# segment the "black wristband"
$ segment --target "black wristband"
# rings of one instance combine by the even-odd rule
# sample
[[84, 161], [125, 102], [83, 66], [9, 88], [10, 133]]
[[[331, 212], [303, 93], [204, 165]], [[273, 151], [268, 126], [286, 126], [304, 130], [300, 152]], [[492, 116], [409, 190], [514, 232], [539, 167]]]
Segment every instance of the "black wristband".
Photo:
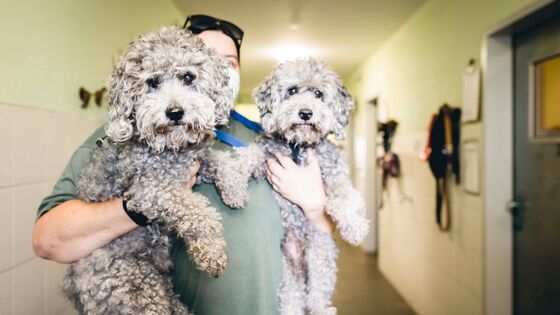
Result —
[[124, 212], [128, 215], [130, 219], [138, 225], [141, 226], [146, 226], [150, 223], [149, 222], [148, 218], [141, 213], [134, 211], [129, 210], [127, 207], [127, 200], [125, 199], [124, 198], [122, 204]]

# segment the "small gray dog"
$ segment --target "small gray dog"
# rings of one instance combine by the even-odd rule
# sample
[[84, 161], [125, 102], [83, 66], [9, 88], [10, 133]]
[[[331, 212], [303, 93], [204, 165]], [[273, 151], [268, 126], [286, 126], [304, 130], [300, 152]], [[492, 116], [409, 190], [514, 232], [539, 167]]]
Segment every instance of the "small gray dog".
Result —
[[83, 172], [77, 188], [77, 198], [90, 202], [99, 202], [122, 196], [129, 210], [144, 214], [152, 224], [137, 229], [116, 239], [70, 266], [63, 285], [66, 294], [82, 314], [188, 314], [187, 310], [174, 293], [169, 275], [172, 264], [169, 257], [170, 242], [167, 233], [174, 232], [185, 241], [188, 252], [199, 270], [208, 272], [210, 276], [216, 276], [225, 269], [227, 262], [221, 217], [206, 197], [185, 188], [194, 161], [206, 156], [208, 141], [213, 137], [215, 125], [226, 123], [233, 103], [233, 92], [228, 86], [228, 75], [226, 65], [213, 50], [207, 48], [200, 39], [186, 31], [175, 27], [163, 27], [159, 31], [142, 36], [132, 42], [113, 71], [108, 83], [109, 118], [107, 128], [107, 139], [98, 143], [101, 148], [94, 152], [90, 163]]
[[[251, 177], [263, 177], [265, 173], [265, 162], [277, 151], [291, 156], [296, 163], [306, 165], [308, 158], [308, 149], [313, 147], [317, 156], [327, 197], [325, 209], [340, 231], [342, 238], [354, 245], [358, 245], [368, 232], [369, 223], [365, 216], [365, 205], [360, 195], [351, 185], [348, 169], [338, 148], [326, 138], [332, 133], [339, 139], [344, 138], [344, 130], [354, 105], [340, 78], [324, 63], [312, 58], [307, 58], [279, 64], [265, 81], [253, 91], [253, 95], [261, 116], [264, 136], [254, 144], [237, 150], [231, 158], [237, 166], [218, 169], [217, 184], [225, 203], [233, 207], [242, 207], [247, 199], [247, 183]], [[305, 217], [301, 209], [275, 193], [282, 213], [285, 235], [282, 243], [284, 272], [279, 291], [281, 313], [287, 315], [314, 314], [337, 314], [331, 302], [336, 280], [336, 262], [338, 251], [331, 236], [314, 228]]]

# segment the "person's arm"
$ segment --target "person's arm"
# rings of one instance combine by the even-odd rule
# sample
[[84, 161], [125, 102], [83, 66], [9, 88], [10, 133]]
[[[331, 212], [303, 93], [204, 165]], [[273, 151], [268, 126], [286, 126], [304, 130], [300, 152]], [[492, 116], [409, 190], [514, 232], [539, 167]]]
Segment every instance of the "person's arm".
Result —
[[106, 202], [90, 203], [75, 199], [64, 202], [44, 214], [36, 221], [33, 232], [33, 246], [36, 256], [62, 263], [70, 263], [87, 256], [97, 249], [103, 246], [118, 237], [138, 227], [128, 216], [124, 211], [122, 205], [122, 199], [118, 198]]
[[310, 149], [309, 154], [308, 166], [299, 166], [288, 156], [280, 154], [275, 154], [278, 161], [271, 159], [267, 161], [266, 175], [274, 190], [275, 190], [286, 199], [300, 207], [309, 221], [318, 229], [325, 232], [332, 233], [335, 225], [325, 211], [325, 204], [326, 196], [321, 175], [320, 169], [316, 155], [314, 151]]
[[[89, 255], [95, 250], [105, 245], [120, 236], [138, 227], [124, 211], [121, 198], [117, 198], [103, 202], [89, 203], [75, 199], [66, 201], [54, 207], [44, 214], [36, 221], [33, 232], [33, 246], [36, 256], [62, 263], [71, 263]], [[193, 167], [191, 179], [186, 185], [185, 189], [191, 189], [195, 182], [199, 164]]]

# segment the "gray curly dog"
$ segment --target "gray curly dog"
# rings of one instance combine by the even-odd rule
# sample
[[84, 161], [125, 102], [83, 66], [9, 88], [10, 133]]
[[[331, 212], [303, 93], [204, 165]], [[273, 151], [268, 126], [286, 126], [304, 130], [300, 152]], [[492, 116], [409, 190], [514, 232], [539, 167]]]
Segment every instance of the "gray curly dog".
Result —
[[225, 269], [227, 262], [221, 217], [204, 196], [188, 190], [185, 186], [195, 160], [207, 155], [204, 152], [213, 136], [214, 125], [227, 123], [233, 96], [228, 84], [227, 66], [213, 50], [207, 49], [199, 38], [177, 27], [163, 27], [159, 31], [139, 37], [131, 43], [112, 73], [108, 83], [108, 97], [109, 109], [107, 130], [107, 138], [94, 153], [91, 161], [82, 174], [77, 190], [77, 198], [90, 202], [99, 202], [122, 196], [127, 202], [127, 208], [145, 215], [152, 223], [147, 227], [141, 227], [116, 239], [70, 266], [63, 284], [63, 290], [81, 314], [189, 314], [173, 291], [169, 275], [172, 264], [169, 257], [170, 243], [167, 234], [173, 232], [184, 240], [189, 254], [198, 268], [212, 276], [217, 276]]
[[[233, 207], [242, 207], [247, 199], [247, 183], [251, 177], [263, 177], [265, 173], [265, 162], [275, 151], [291, 155], [296, 163], [306, 165], [308, 161], [308, 149], [313, 147], [317, 156], [327, 197], [325, 209], [334, 222], [344, 240], [354, 245], [359, 244], [368, 233], [369, 222], [365, 217], [365, 204], [360, 195], [353, 187], [349, 178], [349, 172], [339, 149], [326, 138], [332, 134], [339, 139], [343, 139], [350, 112], [355, 106], [339, 76], [324, 63], [312, 58], [308, 58], [279, 64], [263, 83], [252, 91], [261, 116], [264, 136], [254, 144], [237, 150], [231, 158], [237, 166], [218, 169], [216, 184], [225, 203]], [[331, 302], [336, 280], [336, 262], [338, 250], [331, 236], [318, 230], [308, 222], [300, 208], [275, 193], [282, 212], [285, 235], [282, 243], [284, 272], [279, 291], [281, 313], [287, 315], [312, 314], [336, 314], [336, 309]]]

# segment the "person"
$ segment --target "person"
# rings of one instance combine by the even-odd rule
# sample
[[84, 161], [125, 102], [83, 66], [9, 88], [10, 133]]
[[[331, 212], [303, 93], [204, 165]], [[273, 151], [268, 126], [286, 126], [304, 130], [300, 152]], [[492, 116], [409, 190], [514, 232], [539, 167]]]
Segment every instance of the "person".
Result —
[[[223, 204], [214, 186], [210, 184], [194, 185], [196, 175], [191, 173], [191, 181], [185, 185], [185, 189], [192, 189], [207, 196], [222, 215], [229, 262], [225, 272], [217, 278], [212, 278], [196, 269], [188, 257], [183, 241], [175, 238], [171, 254], [174, 265], [172, 276], [175, 291], [189, 308], [197, 314], [278, 314], [277, 290], [282, 272], [280, 243], [284, 232], [279, 209], [272, 194], [272, 187], [285, 198], [300, 206], [311, 223], [329, 237], [334, 225], [324, 211], [325, 194], [318, 165], [314, 162], [304, 167], [296, 165], [289, 156], [277, 155], [277, 160], [268, 161], [267, 180], [251, 181], [249, 185], [249, 199], [244, 209], [232, 209]], [[104, 128], [100, 127], [75, 151], [49, 196], [45, 197], [39, 207], [33, 233], [33, 247], [37, 256], [62, 263], [70, 263], [85, 257], [114, 239], [139, 227], [124, 211], [121, 197], [103, 202], [89, 203], [76, 199], [76, 187], [81, 171], [89, 161], [91, 154], [96, 148], [95, 140], [105, 135]], [[206, 45], [215, 49], [229, 64], [232, 87], [237, 94], [240, 67], [239, 58], [243, 31], [232, 23], [205, 15], [194, 15], [188, 17], [185, 27], [201, 38]], [[232, 112], [232, 117], [228, 125], [219, 127], [220, 133], [227, 137], [214, 143], [213, 148], [219, 150], [232, 150], [232, 145], [251, 142], [258, 136], [254, 124], [236, 112]]]

